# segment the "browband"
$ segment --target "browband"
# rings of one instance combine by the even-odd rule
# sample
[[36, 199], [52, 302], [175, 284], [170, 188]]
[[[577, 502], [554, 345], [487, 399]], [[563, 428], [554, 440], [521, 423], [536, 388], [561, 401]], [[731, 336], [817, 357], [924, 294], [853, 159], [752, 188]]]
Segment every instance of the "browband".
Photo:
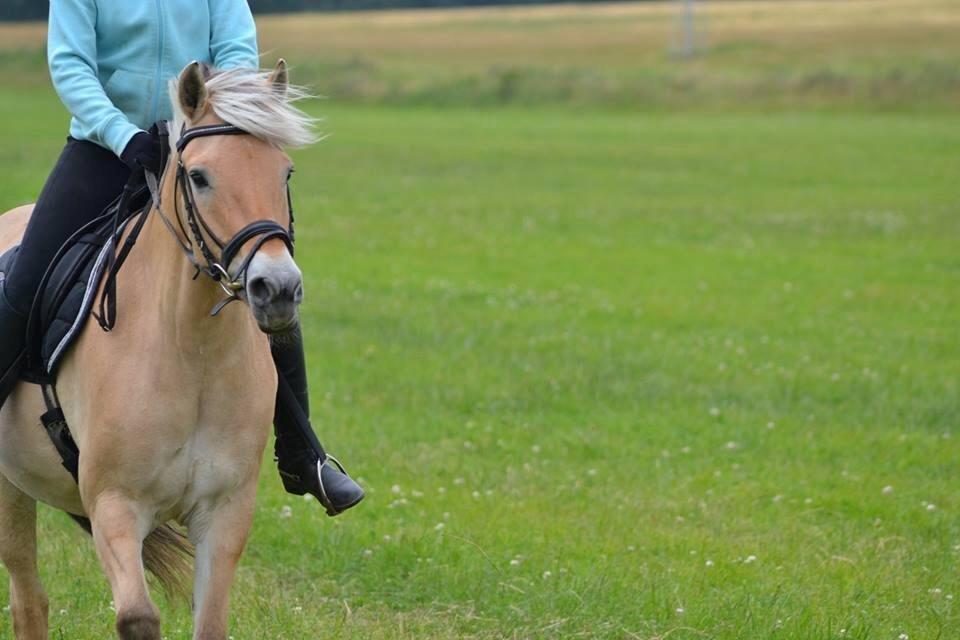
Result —
[[221, 124], [196, 127], [188, 129], [185, 128], [181, 130], [181, 135], [177, 143], [177, 149], [178, 153], [182, 153], [183, 149], [187, 146], [189, 142], [197, 138], [210, 136], [225, 135], [239, 135], [249, 133], [233, 125], [227, 124]]

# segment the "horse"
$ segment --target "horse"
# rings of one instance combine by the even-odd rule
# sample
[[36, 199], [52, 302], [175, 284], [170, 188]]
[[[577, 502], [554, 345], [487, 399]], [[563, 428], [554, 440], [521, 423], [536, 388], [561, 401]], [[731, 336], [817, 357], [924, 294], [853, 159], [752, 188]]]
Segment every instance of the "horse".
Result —
[[[227, 637], [229, 589], [252, 525], [258, 476], [273, 417], [277, 379], [268, 343], [297, 325], [303, 277], [292, 256], [292, 241], [277, 229], [292, 228], [288, 181], [293, 167], [284, 149], [314, 143], [313, 120], [293, 104], [304, 92], [290, 84], [283, 60], [273, 71], [241, 70], [217, 71], [192, 62], [169, 84], [174, 110], [168, 161], [134, 250], [130, 252], [115, 281], [116, 324], [109, 333], [89, 321], [60, 366], [56, 389], [80, 455], [77, 481], [65, 470], [38, 417], [45, 410], [39, 387], [21, 382], [0, 411], [0, 558], [9, 572], [13, 626], [17, 640], [48, 638], [48, 603], [37, 568], [36, 502], [40, 501], [88, 522], [95, 549], [112, 591], [117, 636], [124, 640], [160, 640], [160, 613], [150, 597], [145, 564], [167, 589], [187, 585], [193, 557], [194, 639], [222, 640]], [[0, 252], [18, 243], [33, 208], [27, 205], [0, 216]], [[215, 253], [233, 233], [233, 255], [224, 265]], [[222, 306], [224, 292], [243, 303], [228, 305], [214, 318], [210, 308]]]

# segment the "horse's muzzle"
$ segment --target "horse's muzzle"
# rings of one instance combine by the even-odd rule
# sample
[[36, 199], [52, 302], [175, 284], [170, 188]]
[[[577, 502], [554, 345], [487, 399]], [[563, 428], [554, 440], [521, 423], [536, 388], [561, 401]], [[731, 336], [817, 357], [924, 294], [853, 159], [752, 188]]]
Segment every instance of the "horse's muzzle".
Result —
[[301, 272], [289, 255], [285, 253], [275, 257], [258, 254], [253, 260], [247, 273], [246, 284], [246, 297], [253, 314], [261, 330], [267, 334], [283, 333], [292, 329], [296, 324], [298, 317], [298, 308], [303, 298], [303, 285]]

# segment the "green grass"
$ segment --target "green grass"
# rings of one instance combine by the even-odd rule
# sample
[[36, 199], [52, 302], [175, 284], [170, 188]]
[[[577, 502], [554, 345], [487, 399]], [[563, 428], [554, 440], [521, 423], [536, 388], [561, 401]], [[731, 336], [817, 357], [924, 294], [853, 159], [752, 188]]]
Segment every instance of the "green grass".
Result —
[[[371, 495], [360, 509], [332, 522], [316, 506], [285, 496], [270, 465], [264, 472], [255, 530], [235, 588], [234, 638], [312, 638], [316, 629], [353, 637], [830, 638], [897, 638], [952, 638], [960, 634], [960, 594], [957, 459], [960, 263], [955, 250], [960, 224], [955, 196], [960, 120], [956, 116], [624, 114], [531, 110], [344, 109], [324, 104], [330, 140], [297, 156], [300, 261], [307, 274], [306, 323], [317, 424], [326, 441], [363, 479]], [[63, 515], [43, 513], [43, 572], [51, 595], [54, 627], [66, 637], [105, 637], [110, 630], [109, 594], [90, 547]], [[63, 123], [48, 93], [2, 98], [2, 200], [11, 205], [33, 198], [52, 159]], [[187, 638], [188, 611], [166, 608], [166, 637]]]
[[[844, 110], [762, 112], [768, 102], [745, 97], [737, 109], [666, 112], [593, 108], [444, 108], [310, 104], [332, 137], [296, 155], [299, 261], [306, 274], [305, 319], [316, 425], [326, 443], [366, 484], [369, 500], [348, 515], [330, 521], [316, 505], [285, 495], [271, 465], [265, 465], [254, 531], [234, 588], [232, 638], [410, 638], [877, 639], [950, 639], [960, 637], [960, 315], [959, 116], [899, 97], [902, 113], [877, 113], [877, 103], [838, 101]], [[113, 630], [109, 591], [88, 541], [64, 515], [42, 511], [42, 572], [51, 597], [52, 638], [105, 638]], [[51, 92], [2, 71], [17, 88], [0, 91], [0, 201], [9, 207], [34, 199], [66, 132], [66, 118]], [[185, 607], [162, 602], [165, 638], [189, 638], [190, 614]], [[420, 62], [425, 76], [457, 61]], [[0, 615], [0, 638], [10, 636], [7, 613]]]

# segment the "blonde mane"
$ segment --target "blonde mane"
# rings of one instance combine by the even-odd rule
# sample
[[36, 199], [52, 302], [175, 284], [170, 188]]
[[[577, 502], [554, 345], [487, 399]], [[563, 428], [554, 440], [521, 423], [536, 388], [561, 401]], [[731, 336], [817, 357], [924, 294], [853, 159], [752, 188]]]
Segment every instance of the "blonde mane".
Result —
[[[270, 81], [271, 72], [237, 68], [228, 70], [210, 70], [206, 83], [211, 108], [219, 118], [278, 148], [303, 147], [317, 142], [319, 138], [314, 130], [317, 120], [296, 107], [295, 103], [311, 96], [301, 87], [290, 85], [285, 93], [277, 90]], [[186, 119], [179, 106], [179, 81], [175, 78], [169, 84], [170, 100], [174, 107], [174, 120], [171, 129], [172, 137], [178, 137]]]

